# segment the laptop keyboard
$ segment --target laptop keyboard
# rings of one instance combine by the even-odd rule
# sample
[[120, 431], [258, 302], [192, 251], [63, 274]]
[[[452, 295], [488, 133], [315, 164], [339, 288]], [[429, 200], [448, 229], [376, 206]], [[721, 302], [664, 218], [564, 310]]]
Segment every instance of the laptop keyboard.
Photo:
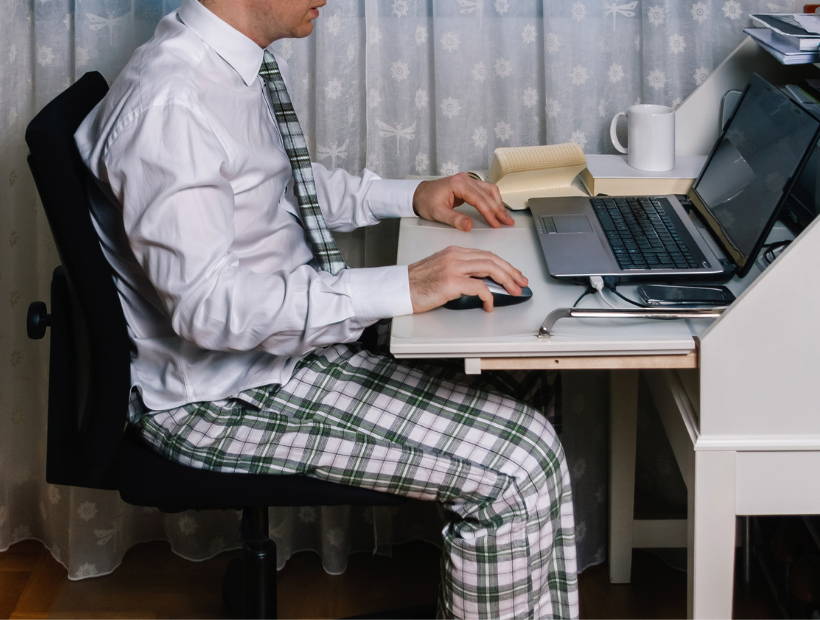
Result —
[[700, 268], [706, 259], [691, 240], [691, 236], [682, 223], [667, 199], [655, 197], [635, 197], [599, 198], [591, 198], [591, 203], [621, 269], [675, 269]]

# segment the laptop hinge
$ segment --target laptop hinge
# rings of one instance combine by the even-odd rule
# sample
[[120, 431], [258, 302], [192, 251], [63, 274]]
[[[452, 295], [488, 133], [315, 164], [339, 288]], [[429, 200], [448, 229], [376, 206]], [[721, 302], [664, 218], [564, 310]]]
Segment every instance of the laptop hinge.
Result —
[[[701, 236], [714, 236], [718, 241], [721, 250], [716, 255], [727, 254], [731, 258], [734, 264], [738, 265], [742, 265], [746, 257], [735, 247], [724, 233], [720, 225], [711, 213], [695, 190], [688, 191], [687, 197], [694, 207], [697, 213], [705, 224], [711, 235]], [[708, 239], [707, 243], [712, 241], [712, 239]]]

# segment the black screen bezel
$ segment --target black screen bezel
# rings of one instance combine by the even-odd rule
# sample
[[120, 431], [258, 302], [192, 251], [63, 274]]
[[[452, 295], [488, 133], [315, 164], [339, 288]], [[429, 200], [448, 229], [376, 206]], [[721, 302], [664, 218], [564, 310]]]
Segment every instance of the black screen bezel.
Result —
[[[806, 175], [813, 157], [818, 156], [818, 172], [820, 172], [820, 137], [810, 151], [810, 155], [800, 175], [796, 176], [796, 181], [788, 195], [780, 217], [783, 222], [796, 237], [816, 218], [820, 216], [820, 208], [816, 203], [819, 197], [811, 194], [807, 198], [815, 200], [815, 204], [806, 204], [797, 190], [804, 175]], [[815, 185], [819, 182], [815, 179]]]
[[[741, 278], [751, 269], [756, 257], [775, 223], [778, 219], [795, 184], [806, 165], [820, 135], [820, 120], [799, 105], [780, 89], [774, 86], [758, 74], [753, 73], [734, 111], [714, 144], [701, 173], [687, 194], [698, 212], [724, 251], [736, 265], [736, 275]], [[810, 146], [802, 156], [795, 170], [786, 183], [783, 191], [769, 219], [748, 255], [743, 253], [734, 243], [697, 191], [698, 186], [719, 147], [724, 136], [744, 102], [755, 81], [764, 87], [781, 96], [803, 112], [817, 124]]]

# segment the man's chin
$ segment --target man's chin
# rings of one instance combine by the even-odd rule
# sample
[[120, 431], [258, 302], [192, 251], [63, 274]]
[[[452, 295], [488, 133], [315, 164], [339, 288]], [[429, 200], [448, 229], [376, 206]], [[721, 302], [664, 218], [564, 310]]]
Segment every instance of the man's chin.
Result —
[[297, 30], [295, 34], [295, 38], [303, 38], [311, 35], [314, 29], [314, 25], [312, 21], [304, 24]]

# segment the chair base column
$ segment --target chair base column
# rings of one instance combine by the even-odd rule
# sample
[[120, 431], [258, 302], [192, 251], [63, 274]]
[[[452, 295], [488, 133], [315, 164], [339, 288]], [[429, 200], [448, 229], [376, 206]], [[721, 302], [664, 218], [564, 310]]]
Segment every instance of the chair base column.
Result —
[[225, 577], [223, 588], [224, 603], [229, 616], [236, 618], [276, 618], [276, 571], [277, 567], [275, 543], [268, 536], [268, 515], [266, 507], [243, 508], [242, 523], [243, 548], [240, 557], [235, 559], [229, 564]]

